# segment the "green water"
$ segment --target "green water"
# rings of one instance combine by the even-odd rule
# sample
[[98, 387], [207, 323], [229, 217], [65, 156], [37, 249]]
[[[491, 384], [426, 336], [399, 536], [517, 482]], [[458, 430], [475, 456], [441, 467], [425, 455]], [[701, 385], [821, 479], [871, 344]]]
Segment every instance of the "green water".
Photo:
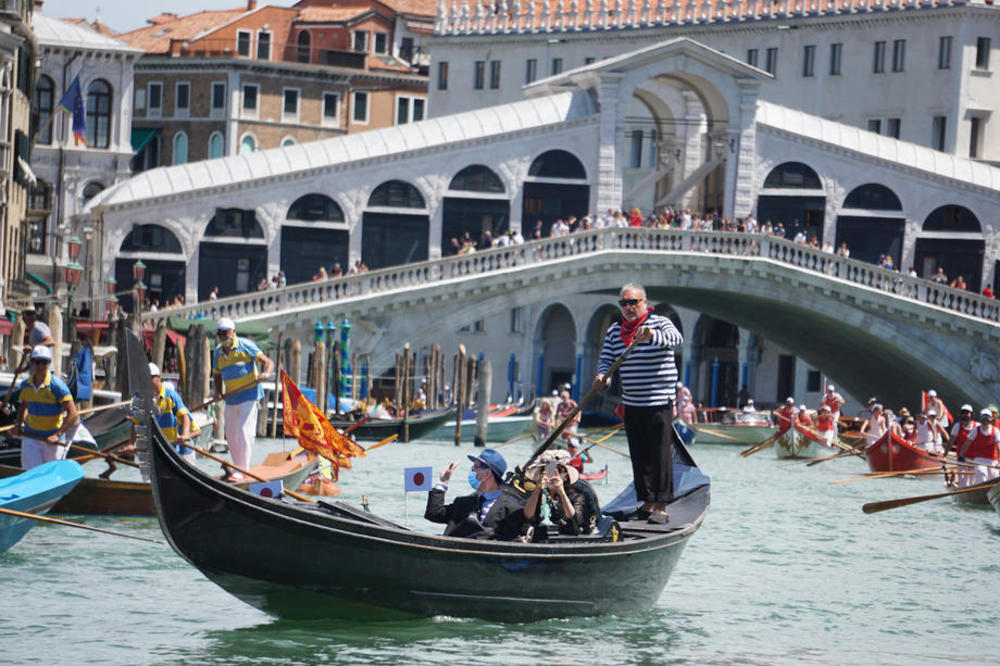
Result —
[[[844, 459], [809, 468], [777, 461], [769, 451], [742, 460], [737, 446], [694, 446], [692, 455], [713, 480], [712, 511], [689, 545], [655, 609], [645, 613], [509, 625], [446, 617], [384, 624], [276, 621], [219, 590], [164, 544], [154, 545], [56, 526], [39, 525], [0, 560], [0, 663], [221, 664], [376, 663], [383, 664], [618, 663], [875, 664], [998, 663], [1000, 656], [1000, 516], [989, 510], [969, 509], [943, 499], [867, 516], [860, 509], [864, 502], [941, 491], [940, 480], [886, 479], [831, 486], [830, 481], [856, 475], [865, 469], [861, 460]], [[358, 503], [364, 493], [376, 513], [434, 533], [439, 527], [422, 522], [425, 494], [402, 495], [404, 466], [441, 466], [472, 451], [444, 441], [383, 446], [341, 474], [342, 500]], [[609, 485], [596, 485], [602, 500], [609, 500], [628, 479], [628, 460], [594, 448], [595, 468], [610, 465]], [[156, 520], [90, 519], [87, 524], [163, 540]], [[526, 458], [531, 446], [514, 444], [502, 450], [511, 461]], [[336, 567], [337, 553], [316, 552], [316, 567]], [[254, 458], [290, 444], [264, 440]], [[456, 474], [451, 493], [465, 492], [465, 465]], [[622, 439], [607, 442], [623, 450]]]

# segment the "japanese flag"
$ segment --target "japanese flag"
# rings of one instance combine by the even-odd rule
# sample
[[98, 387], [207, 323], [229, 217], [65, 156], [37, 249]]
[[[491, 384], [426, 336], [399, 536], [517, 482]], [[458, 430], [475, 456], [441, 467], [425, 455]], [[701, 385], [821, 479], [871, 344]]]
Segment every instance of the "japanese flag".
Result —
[[413, 467], [404, 469], [404, 492], [423, 491], [429, 491], [432, 487], [432, 467]]

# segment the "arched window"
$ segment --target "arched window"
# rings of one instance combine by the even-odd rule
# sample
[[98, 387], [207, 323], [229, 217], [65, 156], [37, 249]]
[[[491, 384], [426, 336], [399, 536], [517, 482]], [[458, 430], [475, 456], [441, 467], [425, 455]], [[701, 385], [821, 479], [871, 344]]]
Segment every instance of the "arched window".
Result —
[[52, 145], [52, 127], [49, 121], [53, 111], [54, 105], [54, 95], [55, 87], [52, 79], [45, 75], [41, 75], [36, 85], [35, 106], [37, 113], [37, 119], [38, 127], [43, 129], [37, 141], [39, 145]]
[[530, 166], [528, 176], [552, 178], [586, 179], [586, 172], [581, 162], [572, 154], [563, 150], [550, 150], [537, 157]]
[[280, 144], [282, 148], [296, 145], [295, 139], [291, 137], [285, 137]]
[[464, 168], [456, 174], [449, 185], [449, 189], [457, 191], [464, 191], [498, 193], [504, 193], [505, 189], [501, 180], [491, 169], [482, 165], [472, 165]]
[[120, 252], [148, 252], [182, 254], [181, 245], [175, 235], [163, 226], [152, 224], [136, 224], [121, 245]]
[[886, 210], [901, 211], [902, 207], [898, 196], [886, 186], [879, 184], [865, 184], [854, 189], [845, 199], [844, 208], [875, 210]]
[[172, 164], [176, 165], [185, 164], [188, 160], [188, 139], [186, 133], [182, 131], [176, 133], [174, 137], [173, 143]]
[[289, 209], [286, 218], [290, 220], [313, 222], [343, 222], [345, 218], [342, 210], [338, 204], [328, 196], [320, 194], [308, 194], [295, 201]]
[[98, 79], [92, 82], [88, 88], [86, 104], [86, 134], [88, 147], [95, 148], [108, 148], [110, 144], [112, 96], [112, 88], [106, 81]]
[[82, 199], [83, 203], [86, 203], [99, 193], [106, 187], [101, 183], [97, 181], [89, 181], [84, 187], [82, 194]]
[[253, 153], [256, 149], [256, 140], [252, 135], [248, 134], [241, 139], [240, 144], [239, 152], [241, 155]]
[[219, 158], [223, 156], [224, 148], [224, 140], [223, 135], [217, 131], [211, 134], [208, 144], [208, 158], [211, 159]]
[[398, 180], [392, 180], [379, 185], [373, 192], [368, 202], [368, 206], [407, 208], [426, 208], [424, 199], [416, 187], [406, 182]]
[[254, 238], [263, 239], [264, 235], [262, 227], [256, 219], [255, 211], [233, 208], [217, 208], [214, 216], [206, 226], [205, 237], [234, 237], [247, 239]]
[[297, 61], [303, 63], [310, 63], [311, 34], [306, 30], [304, 30], [299, 33], [297, 39]]
[[926, 219], [923, 225], [923, 231], [972, 232], [981, 232], [982, 228], [978, 219], [969, 209], [958, 205], [945, 205], [934, 210]]
[[797, 162], [789, 162], [779, 165], [770, 172], [764, 182], [763, 188], [786, 189], [811, 189], [815, 190], [822, 189], [821, 181], [815, 171], [807, 165]]

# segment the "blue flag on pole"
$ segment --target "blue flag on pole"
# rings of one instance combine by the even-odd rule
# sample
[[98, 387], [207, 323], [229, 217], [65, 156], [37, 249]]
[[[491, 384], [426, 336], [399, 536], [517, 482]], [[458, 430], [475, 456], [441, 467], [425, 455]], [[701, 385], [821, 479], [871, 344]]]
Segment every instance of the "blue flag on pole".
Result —
[[424, 491], [428, 491], [432, 489], [432, 467], [413, 467], [404, 469], [404, 492]]
[[74, 144], [78, 146], [81, 141], [85, 146], [87, 145], [86, 134], [86, 112], [79, 79], [79, 74], [73, 80], [60, 100], [57, 107], [72, 116], [72, 128], [74, 136]]

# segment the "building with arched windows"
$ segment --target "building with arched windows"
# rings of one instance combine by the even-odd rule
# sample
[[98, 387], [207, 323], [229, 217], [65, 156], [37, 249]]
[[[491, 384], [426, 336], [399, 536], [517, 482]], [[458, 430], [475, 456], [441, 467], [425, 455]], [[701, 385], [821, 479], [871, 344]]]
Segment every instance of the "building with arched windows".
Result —
[[[93, 251], [100, 245], [92, 242], [101, 232], [88, 224], [71, 231], [69, 222], [97, 193], [130, 177], [129, 162], [133, 155], [131, 132], [134, 65], [142, 52], [79, 23], [71, 23], [35, 13], [33, 26], [42, 54], [41, 66], [34, 94], [35, 121], [33, 126], [36, 133], [31, 162], [37, 180], [35, 200], [38, 206], [31, 210], [29, 234], [25, 246], [27, 269], [32, 278], [30, 285], [35, 296], [43, 296], [62, 281], [59, 267], [67, 261], [65, 242], [77, 232], [85, 242], [80, 261], [88, 271], [97, 271], [101, 260]], [[86, 143], [74, 140], [71, 117], [55, 108], [65, 91], [78, 76], [85, 106]]]

